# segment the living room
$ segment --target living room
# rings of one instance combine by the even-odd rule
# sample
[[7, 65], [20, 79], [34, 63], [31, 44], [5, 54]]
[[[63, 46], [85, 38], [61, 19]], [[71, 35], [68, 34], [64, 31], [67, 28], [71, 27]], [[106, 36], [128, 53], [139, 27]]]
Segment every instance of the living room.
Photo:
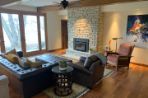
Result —
[[[114, 0], [112, 1], [108, 0], [104, 1], [90, 0], [67, 0], [69, 5], [65, 9], [60, 0], [53, 1], [47, 0], [43, 1], [37, 0], [6, 0], [0, 1], [0, 25], [0, 47], [2, 56], [0, 59], [0, 73], [5, 80], [1, 79], [0, 75], [0, 98], [73, 98], [109, 98], [107, 97], [116, 98], [122, 97], [125, 98], [148, 98], [147, 90], [148, 56], [148, 27], [147, 25], [148, 21], [147, 10], [148, 1], [130, 0], [125, 1], [123, 0]], [[13, 54], [18, 54], [18, 56], [10, 63], [7, 57], [8, 53]], [[67, 80], [66, 85], [59, 86], [58, 82], [61, 78]], [[59, 69], [64, 70], [56, 65], [71, 65], [64, 72]], [[129, 54], [125, 57], [126, 51], [122, 48], [127, 48], [127, 43], [131, 45]], [[86, 69], [77, 67], [76, 65], [81, 65], [79, 61], [84, 61], [83, 68], [85, 65]], [[98, 60], [90, 64], [88, 57]], [[28, 63], [20, 63], [20, 58]], [[22, 64], [29, 64], [31, 68], [26, 67]], [[121, 60], [119, 60], [119, 53], [122, 53]], [[14, 61], [14, 65], [10, 64]], [[17, 66], [20, 64], [21, 67]]]

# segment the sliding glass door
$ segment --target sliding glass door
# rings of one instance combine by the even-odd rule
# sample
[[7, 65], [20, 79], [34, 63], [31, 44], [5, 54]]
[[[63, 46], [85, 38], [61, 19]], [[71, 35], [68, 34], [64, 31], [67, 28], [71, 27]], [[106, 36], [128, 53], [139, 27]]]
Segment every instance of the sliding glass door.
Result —
[[24, 22], [25, 36], [26, 51], [27, 52], [35, 51], [39, 50], [39, 41], [38, 37], [39, 39], [38, 34], [37, 20], [37, 16], [29, 15], [24, 15], [23, 18], [24, 18]]
[[18, 14], [13, 14], [1, 13], [2, 28], [3, 32], [3, 37], [4, 41], [5, 49], [6, 52], [11, 50], [15, 48], [15, 49], [20, 51], [21, 49], [22, 51], [21, 44], [21, 40], [19, 22], [19, 18]]
[[23, 11], [19, 12], [7, 11], [9, 12], [2, 11], [2, 13], [0, 9], [0, 28], [3, 28], [1, 29], [0, 30], [0, 51], [1, 49], [4, 53], [5, 52], [9, 51], [15, 48], [18, 51], [22, 51], [27, 55], [31, 55], [41, 53], [46, 51], [46, 37], [45, 20], [45, 14], [26, 12], [23, 13]]

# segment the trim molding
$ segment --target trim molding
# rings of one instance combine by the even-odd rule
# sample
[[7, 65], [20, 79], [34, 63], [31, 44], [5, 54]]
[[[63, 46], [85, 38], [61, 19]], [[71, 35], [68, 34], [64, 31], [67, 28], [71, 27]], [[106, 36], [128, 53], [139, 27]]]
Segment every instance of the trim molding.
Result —
[[137, 63], [135, 62], [131, 62], [132, 64], [141, 65], [139, 66], [144, 66], [148, 67], [148, 64]]
[[47, 50], [47, 52], [54, 52], [60, 50], [62, 50], [62, 48], [59, 48], [59, 49]]

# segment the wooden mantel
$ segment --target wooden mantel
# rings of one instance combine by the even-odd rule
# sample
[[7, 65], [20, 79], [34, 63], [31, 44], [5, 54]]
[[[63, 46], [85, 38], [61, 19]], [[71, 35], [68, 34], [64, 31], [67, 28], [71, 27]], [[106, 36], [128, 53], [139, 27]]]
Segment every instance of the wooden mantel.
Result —
[[129, 2], [140, 1], [148, 1], [148, 0], [80, 0], [81, 5], [84, 6], [89, 6], [102, 5], [108, 4], [119, 3]]

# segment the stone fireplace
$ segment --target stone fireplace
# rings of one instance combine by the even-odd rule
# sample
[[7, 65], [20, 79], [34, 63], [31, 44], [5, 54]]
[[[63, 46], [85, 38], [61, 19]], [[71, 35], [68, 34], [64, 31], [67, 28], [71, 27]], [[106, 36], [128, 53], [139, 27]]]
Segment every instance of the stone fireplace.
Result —
[[86, 56], [90, 55], [90, 49], [92, 49], [100, 52], [101, 50], [102, 52], [102, 47], [103, 43], [101, 42], [103, 39], [101, 31], [102, 33], [102, 28], [100, 24], [102, 24], [101, 19], [102, 21], [101, 17], [102, 13], [100, 11], [100, 6], [95, 6], [93, 7], [88, 7], [76, 8], [72, 8], [68, 10], [68, 48], [66, 52], [66, 55], [71, 55], [72, 57], [77, 56]]
[[84, 52], [88, 52], [89, 50], [89, 39], [78, 38], [74, 38], [73, 44], [74, 46], [73, 45], [74, 49], [75, 50]]

